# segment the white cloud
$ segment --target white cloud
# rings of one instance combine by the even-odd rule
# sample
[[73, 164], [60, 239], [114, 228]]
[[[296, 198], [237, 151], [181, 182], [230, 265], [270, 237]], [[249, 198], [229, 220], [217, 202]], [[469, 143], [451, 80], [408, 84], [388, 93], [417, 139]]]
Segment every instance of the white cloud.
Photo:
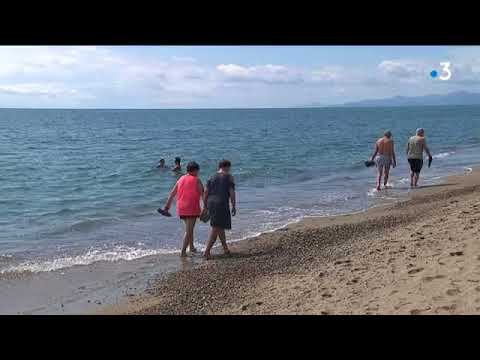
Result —
[[347, 70], [342, 67], [338, 66], [324, 66], [319, 68], [315, 69], [311, 72], [310, 80], [317, 82], [325, 82], [329, 83], [334, 82], [341, 82], [350, 81], [353, 79], [347, 75]]
[[384, 74], [389, 75], [401, 79], [408, 80], [421, 77], [428, 78], [429, 70], [432, 67], [422, 61], [400, 60], [383, 60], [378, 66], [379, 70]]
[[441, 61], [447, 61], [451, 63], [451, 68], [452, 76], [449, 82], [452, 83], [469, 85], [480, 84], [480, 48], [476, 47], [467, 47], [463, 48], [454, 48], [448, 56]]
[[[140, 103], [150, 102], [154, 105], [160, 105], [167, 99], [189, 99], [208, 96], [216, 86], [213, 77], [214, 69], [208, 69], [197, 64], [194, 58], [174, 57], [163, 59], [141, 57], [132, 52], [123, 52], [112, 49], [92, 47], [0, 47], [0, 92], [6, 95], [31, 96], [33, 101], [35, 96], [40, 97], [31, 106], [42, 106], [42, 99], [55, 97], [59, 107], [83, 99], [97, 99], [107, 106], [128, 106], [130, 102], [138, 101]], [[1, 101], [0, 106], [15, 106], [15, 99], [10, 96]]]
[[[473, 84], [480, 84], [480, 50], [476, 48], [450, 53], [448, 59], [385, 59], [377, 63], [356, 65], [347, 67], [336, 64], [326, 64], [319, 66], [298, 66], [294, 63], [266, 63], [248, 64], [235, 62], [212, 65], [203, 64], [194, 58], [182, 56], [151, 56], [134, 48], [76, 47], [0, 47], [0, 107], [18, 105], [60, 107], [64, 106], [131, 107], [193, 106], [206, 107], [288, 106], [309, 103], [334, 103], [369, 98], [403, 95], [419, 95], [444, 91], [461, 87], [471, 89]], [[431, 70], [439, 67], [439, 61], [452, 61], [452, 78], [449, 82], [435, 81], [428, 76]]]
[[[378, 66], [380, 73], [377, 79], [385, 83], [388, 82], [394, 84], [394, 79], [401, 83], [415, 83], [431, 89], [432, 91], [439, 86], [447, 87], [453, 85], [469, 85], [480, 84], [480, 53], [477, 48], [470, 51], [465, 51], [465, 49], [461, 49], [458, 53], [452, 51], [452, 55], [446, 58], [431, 60], [410, 60], [406, 59], [386, 60], [381, 62]], [[430, 77], [430, 71], [435, 70], [442, 74], [441, 62], [450, 62], [450, 68], [452, 75], [450, 80], [444, 81], [435, 80]]]
[[217, 69], [224, 74], [231, 77], [248, 77], [249, 73], [249, 69], [245, 67], [239, 65], [233, 64], [221, 64], [217, 66]]
[[221, 64], [217, 66], [217, 70], [229, 80], [242, 81], [248, 81], [272, 83], [295, 83], [303, 81], [304, 79], [301, 72], [299, 71], [283, 65], [275, 65], [271, 64], [251, 66], [248, 67], [236, 64]]
[[55, 97], [64, 94], [69, 94], [73, 95], [77, 94], [77, 90], [73, 89], [67, 89], [60, 85], [52, 84], [23, 83], [23, 84], [4, 85], [0, 85], [0, 92], [15, 95], [42, 96]]

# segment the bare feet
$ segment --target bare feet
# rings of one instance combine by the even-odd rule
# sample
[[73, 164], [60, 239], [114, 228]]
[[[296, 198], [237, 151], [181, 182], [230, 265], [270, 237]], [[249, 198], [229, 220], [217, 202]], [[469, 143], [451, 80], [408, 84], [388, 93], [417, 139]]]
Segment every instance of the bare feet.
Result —
[[187, 255], [185, 251], [182, 251], [180, 255], [180, 257], [185, 258], [183, 257], [187, 257]]
[[211, 260], [212, 258], [211, 254], [210, 253], [206, 253], [205, 251], [204, 255], [203, 255], [206, 260]]
[[381, 187], [379, 186], [377, 186], [376, 189], [377, 191], [381, 191]]

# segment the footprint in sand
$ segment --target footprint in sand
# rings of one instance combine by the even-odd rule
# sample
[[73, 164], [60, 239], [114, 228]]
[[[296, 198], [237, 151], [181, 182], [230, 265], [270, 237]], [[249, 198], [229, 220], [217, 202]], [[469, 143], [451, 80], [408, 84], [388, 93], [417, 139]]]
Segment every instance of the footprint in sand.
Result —
[[463, 251], [459, 251], [455, 252], [450, 252], [450, 256], [462, 256], [464, 254]]
[[423, 309], [414, 309], [410, 310], [410, 314], [413, 315], [420, 315], [424, 312], [428, 311], [432, 308], [431, 307], [427, 307]]
[[448, 289], [446, 292], [447, 295], [452, 296], [458, 295], [460, 292], [460, 290], [458, 289]]
[[408, 271], [408, 274], [415, 274], [422, 271], [424, 269], [422, 268], [415, 268], [417, 269], [412, 269]]
[[423, 278], [423, 281], [428, 282], [438, 279], [441, 279], [446, 277], [443, 275], [436, 275], [434, 276], [428, 276]]
[[450, 304], [452, 305], [448, 305], [442, 306], [437, 308], [436, 311], [440, 310], [449, 311], [454, 311], [456, 309], [456, 305], [454, 304]]
[[335, 260], [334, 265], [339, 265], [343, 264], [350, 265], [351, 261], [352, 260], [338, 260], [340, 261], [336, 261]]

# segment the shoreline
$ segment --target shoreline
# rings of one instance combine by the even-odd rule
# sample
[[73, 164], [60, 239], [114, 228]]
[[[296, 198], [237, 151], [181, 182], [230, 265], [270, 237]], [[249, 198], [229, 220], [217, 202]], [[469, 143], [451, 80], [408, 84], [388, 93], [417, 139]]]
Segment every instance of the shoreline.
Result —
[[[412, 309], [386, 307], [387, 299], [374, 306], [359, 308], [357, 303], [369, 299], [381, 289], [388, 288], [395, 294], [399, 293], [407, 299], [411, 294], [403, 294], [395, 276], [408, 276], [402, 280], [409, 284], [409, 277], [426, 272], [424, 266], [412, 264], [426, 258], [416, 253], [432, 251], [428, 245], [418, 241], [412, 228], [429, 218], [438, 220], [439, 216], [450, 219], [449, 215], [439, 214], [449, 203], [449, 199], [463, 198], [472, 203], [480, 199], [480, 171], [476, 169], [469, 173], [446, 177], [443, 183], [417, 188], [406, 199], [352, 214], [305, 218], [274, 231], [231, 243], [232, 257], [228, 259], [219, 254], [212, 261], [205, 261], [189, 269], [169, 274], [158, 280], [144, 293], [122, 303], [100, 309], [101, 314], [261, 314], [384, 313], [461, 312], [461, 306], [441, 305], [435, 311], [433, 305], [423, 306], [415, 304]], [[436, 245], [439, 250], [444, 244], [441, 235], [431, 232], [431, 236], [438, 240]], [[480, 311], [479, 303], [477, 308], [472, 305], [468, 311], [473, 313]], [[407, 258], [395, 256], [391, 253], [401, 254], [411, 251]], [[448, 289], [453, 297], [462, 290]], [[396, 296], [381, 293], [388, 299]], [[442, 296], [438, 295], [434, 301], [440, 302]], [[396, 249], [398, 242], [403, 244], [401, 248]], [[459, 228], [458, 221], [451, 226]], [[371, 259], [362, 265], [362, 259]], [[388, 274], [380, 269], [390, 269]], [[378, 284], [371, 280], [378, 277]], [[476, 214], [470, 221], [476, 222]], [[449, 278], [443, 275], [437, 279]], [[396, 268], [404, 268], [403, 273]], [[384, 255], [378, 260], [378, 254]], [[338, 288], [342, 282], [346, 285]], [[433, 224], [422, 224], [429, 227]]]
[[[147, 258], [179, 253], [179, 250], [167, 248], [136, 248], [132, 247], [132, 251], [145, 254], [135, 255], [131, 258], [131, 253], [119, 253], [115, 260], [106, 259], [110, 254], [99, 252], [98, 257], [94, 259], [90, 256], [89, 250], [71, 255], [67, 254], [66, 255], [41, 258], [37, 259], [27, 259], [22, 262], [15, 262], [0, 270], [0, 279], [6, 277], [20, 277], [26, 274], [30, 274], [34, 275], [46, 272], [65, 271], [69, 271], [70, 268], [78, 266], [93, 266], [97, 263], [105, 262], [140, 261]], [[404, 200], [409, 196], [404, 187], [395, 187], [390, 188], [391, 194], [386, 196], [377, 196], [369, 191], [364, 203], [355, 209], [343, 209], [337, 212], [332, 211], [324, 215], [310, 214], [312, 215], [297, 215], [294, 217], [284, 219], [276, 224], [272, 228], [265, 230], [247, 231], [247, 233], [230, 240], [230, 244], [258, 237], [263, 234], [273, 232], [309, 218], [330, 217], [342, 216], [348, 214], [352, 214], [361, 213], [375, 207], [387, 206], [392, 203]], [[437, 177], [426, 180], [430, 182], [436, 182], [440, 179]], [[453, 175], [441, 176], [440, 180], [446, 178]], [[462, 170], [457, 169], [456, 173], [460, 175]], [[463, 173], [469, 170], [465, 167]], [[115, 248], [108, 251], [117, 251]]]

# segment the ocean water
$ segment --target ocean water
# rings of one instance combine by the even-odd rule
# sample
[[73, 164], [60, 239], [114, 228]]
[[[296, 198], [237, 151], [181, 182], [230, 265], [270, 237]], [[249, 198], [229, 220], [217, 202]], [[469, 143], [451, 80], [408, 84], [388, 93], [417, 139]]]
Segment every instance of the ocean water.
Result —
[[[480, 163], [480, 106], [452, 107], [272, 109], [178, 110], [34, 110], [0, 109], [0, 273], [29, 271], [42, 272], [103, 261], [132, 260], [150, 255], [176, 253], [181, 245], [182, 229], [179, 218], [163, 218], [155, 210], [164, 204], [169, 191], [178, 178], [170, 172], [156, 169], [157, 161], [163, 157], [171, 166], [175, 156], [181, 156], [184, 167], [189, 160], [196, 160], [201, 166], [200, 178], [205, 182], [215, 171], [217, 162], [224, 157], [231, 160], [237, 185], [238, 211], [227, 239], [236, 240], [274, 229], [307, 216], [330, 215], [364, 210], [381, 202], [399, 199], [408, 194], [408, 165], [405, 158], [405, 142], [418, 126], [425, 127], [429, 145], [434, 155], [433, 168], [423, 170], [423, 184], [432, 184], [447, 174], [460, 173]], [[365, 168], [363, 163], [371, 154], [374, 142], [387, 129], [393, 130], [399, 166], [391, 172], [391, 191], [374, 192], [375, 168]], [[204, 245], [210, 227], [200, 222], [196, 230], [196, 239], [200, 246]]]

